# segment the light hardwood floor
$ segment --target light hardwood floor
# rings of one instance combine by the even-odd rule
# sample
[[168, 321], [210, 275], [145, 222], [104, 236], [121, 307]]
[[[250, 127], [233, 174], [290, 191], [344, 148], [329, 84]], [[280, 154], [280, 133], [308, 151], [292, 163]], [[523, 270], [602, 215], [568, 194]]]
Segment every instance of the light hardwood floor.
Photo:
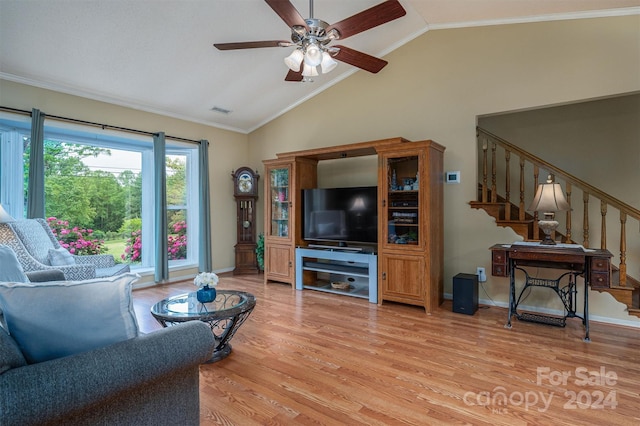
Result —
[[[579, 319], [570, 319], [566, 328], [514, 321], [512, 330], [505, 329], [506, 309], [484, 306], [473, 316], [452, 313], [450, 302], [445, 302], [433, 315], [427, 316], [422, 308], [390, 303], [378, 306], [366, 300], [308, 290], [296, 291], [287, 285], [275, 283], [263, 284], [262, 276], [223, 276], [218, 288], [248, 291], [257, 296], [257, 307], [232, 339], [233, 352], [226, 360], [201, 366], [201, 425], [357, 425], [417, 425], [440, 424], [507, 425], [541, 424], [558, 425], [640, 425], [640, 330], [591, 322], [591, 343], [582, 342], [583, 328]], [[141, 331], [149, 332], [160, 327], [148, 312], [152, 304], [167, 296], [196, 290], [191, 283], [178, 283], [133, 291]]]

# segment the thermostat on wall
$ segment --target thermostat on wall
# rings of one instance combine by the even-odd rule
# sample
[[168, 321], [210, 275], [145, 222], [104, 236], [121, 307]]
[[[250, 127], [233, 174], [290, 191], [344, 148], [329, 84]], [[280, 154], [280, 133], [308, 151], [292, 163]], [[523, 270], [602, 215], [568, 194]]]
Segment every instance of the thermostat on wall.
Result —
[[445, 172], [445, 182], [448, 183], [460, 183], [460, 171], [449, 171]]

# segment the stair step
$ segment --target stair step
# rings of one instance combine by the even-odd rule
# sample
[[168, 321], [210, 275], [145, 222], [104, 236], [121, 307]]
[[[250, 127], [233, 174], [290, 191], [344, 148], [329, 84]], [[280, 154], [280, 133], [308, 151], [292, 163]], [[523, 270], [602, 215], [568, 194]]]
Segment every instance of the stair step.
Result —
[[520, 220], [497, 220], [496, 224], [503, 227], [509, 227], [513, 229], [518, 235], [522, 236], [525, 240], [529, 240], [531, 238], [533, 229], [533, 220], [518, 221]]
[[622, 303], [626, 304], [628, 308], [640, 308], [640, 288], [629, 287], [615, 286], [615, 285], [608, 288], [603, 288], [602, 291], [605, 291], [613, 295], [616, 299]]
[[628, 308], [628, 312], [630, 315], [634, 315], [640, 318], [640, 309], [638, 308]]
[[484, 203], [482, 202], [472, 201], [469, 203], [472, 208], [481, 209], [485, 210], [489, 215], [493, 217], [497, 220], [501, 220], [504, 216], [505, 207], [505, 203], [489, 203], [491, 202]]

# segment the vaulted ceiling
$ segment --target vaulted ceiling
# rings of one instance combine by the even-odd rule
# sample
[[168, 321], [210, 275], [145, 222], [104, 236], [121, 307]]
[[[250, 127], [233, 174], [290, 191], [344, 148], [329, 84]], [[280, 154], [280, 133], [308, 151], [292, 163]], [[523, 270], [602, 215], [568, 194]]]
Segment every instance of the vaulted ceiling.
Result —
[[[264, 0], [0, 0], [0, 78], [242, 132], [249, 132], [355, 72], [366, 72], [342, 62], [331, 73], [314, 78], [314, 83], [285, 82], [284, 78], [288, 70], [283, 60], [293, 48], [269, 48], [223, 51], [214, 48], [212, 43], [265, 40], [290, 40], [290, 30]], [[426, 31], [447, 28], [632, 14], [640, 14], [640, 0], [399, 0], [407, 12], [406, 16], [356, 35], [340, 43], [380, 58]], [[332, 24], [378, 4], [383, 0], [314, 0], [313, 16]], [[309, 0], [290, 0], [304, 18], [309, 17]], [[215, 109], [230, 110], [227, 115]]]

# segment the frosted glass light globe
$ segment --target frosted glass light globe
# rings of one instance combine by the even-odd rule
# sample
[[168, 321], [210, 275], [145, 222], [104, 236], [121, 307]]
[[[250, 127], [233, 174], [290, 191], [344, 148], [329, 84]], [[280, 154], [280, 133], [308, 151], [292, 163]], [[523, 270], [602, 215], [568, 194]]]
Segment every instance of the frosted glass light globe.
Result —
[[321, 64], [323, 57], [322, 52], [317, 44], [313, 43], [306, 47], [306, 51], [304, 56], [304, 60], [305, 64], [310, 66], [315, 67]]
[[295, 72], [299, 72], [301, 64], [303, 60], [304, 56], [303, 52], [299, 49], [295, 49], [289, 56], [284, 59], [285, 63], [289, 69]]

